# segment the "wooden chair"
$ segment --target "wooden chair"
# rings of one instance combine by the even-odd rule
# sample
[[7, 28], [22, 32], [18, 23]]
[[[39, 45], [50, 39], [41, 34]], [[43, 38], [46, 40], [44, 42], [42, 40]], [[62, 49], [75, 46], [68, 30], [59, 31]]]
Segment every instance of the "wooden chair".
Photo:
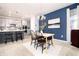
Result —
[[42, 48], [42, 54], [44, 49], [45, 49], [44, 44], [45, 46], [46, 41], [44, 37], [45, 36], [39, 36], [37, 40], [37, 43], [36, 50], [38, 46], [41, 46]]
[[36, 33], [32, 30], [31, 31], [31, 46], [33, 42], [34, 43], [34, 47], [35, 47], [37, 39]]
[[[41, 46], [42, 48], [42, 52], [43, 54], [43, 50], [47, 47], [45, 47], [46, 42], [46, 38], [43, 36], [38, 36], [36, 49], [37, 49], [38, 46]], [[52, 37], [53, 36], [51, 36], [47, 37], [48, 44], [47, 42], [48, 46], [47, 46], [49, 49], [50, 45], [52, 45], [53, 44]]]
[[53, 45], [52, 36], [48, 36], [50, 37], [47, 37], [48, 44], [48, 48], [51, 46], [49, 45]]

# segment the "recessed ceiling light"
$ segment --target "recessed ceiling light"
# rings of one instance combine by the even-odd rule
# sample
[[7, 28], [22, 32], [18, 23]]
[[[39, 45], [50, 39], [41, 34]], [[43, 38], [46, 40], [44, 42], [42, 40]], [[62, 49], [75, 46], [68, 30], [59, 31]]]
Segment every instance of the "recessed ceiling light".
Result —
[[18, 11], [15, 12], [18, 13]]

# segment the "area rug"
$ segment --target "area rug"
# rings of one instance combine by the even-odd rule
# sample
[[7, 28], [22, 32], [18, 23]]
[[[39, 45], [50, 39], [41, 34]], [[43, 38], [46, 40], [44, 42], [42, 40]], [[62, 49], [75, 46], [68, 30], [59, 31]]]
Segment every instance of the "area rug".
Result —
[[34, 47], [33, 43], [31, 46], [30, 43], [31, 42], [26, 42], [28, 43], [24, 43], [23, 46], [24, 46], [32, 53], [33, 53], [34, 56], [58, 56], [62, 48], [62, 46], [58, 45], [52, 45], [54, 46], [51, 45], [49, 49], [46, 51], [45, 49], [43, 53], [42, 52], [42, 48], [40, 47], [36, 48], [38, 49], [34, 48]]

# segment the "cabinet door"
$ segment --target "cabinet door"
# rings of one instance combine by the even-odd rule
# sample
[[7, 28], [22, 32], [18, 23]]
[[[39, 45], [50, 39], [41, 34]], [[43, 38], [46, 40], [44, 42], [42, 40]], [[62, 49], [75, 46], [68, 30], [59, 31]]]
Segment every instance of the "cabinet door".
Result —
[[0, 43], [2, 43], [2, 33], [0, 33]]
[[3, 32], [0, 32], [0, 43], [4, 43], [5, 41], [5, 37]]
[[79, 47], [79, 31], [77, 30], [72, 30], [71, 33], [71, 39], [72, 45], [77, 46], [75, 47]]

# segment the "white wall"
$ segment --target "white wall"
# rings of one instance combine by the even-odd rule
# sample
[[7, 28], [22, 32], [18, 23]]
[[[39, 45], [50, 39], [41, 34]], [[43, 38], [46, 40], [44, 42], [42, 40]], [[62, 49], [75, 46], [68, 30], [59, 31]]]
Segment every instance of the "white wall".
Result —
[[36, 31], [39, 31], [39, 19], [40, 18], [36, 17], [35, 25]]
[[31, 18], [31, 30], [35, 31], [35, 17], [33, 15]]
[[40, 30], [39, 29], [39, 20], [36, 16], [32, 16], [31, 19], [31, 30], [36, 31]]
[[27, 25], [27, 17], [26, 19], [22, 19], [22, 25]]

